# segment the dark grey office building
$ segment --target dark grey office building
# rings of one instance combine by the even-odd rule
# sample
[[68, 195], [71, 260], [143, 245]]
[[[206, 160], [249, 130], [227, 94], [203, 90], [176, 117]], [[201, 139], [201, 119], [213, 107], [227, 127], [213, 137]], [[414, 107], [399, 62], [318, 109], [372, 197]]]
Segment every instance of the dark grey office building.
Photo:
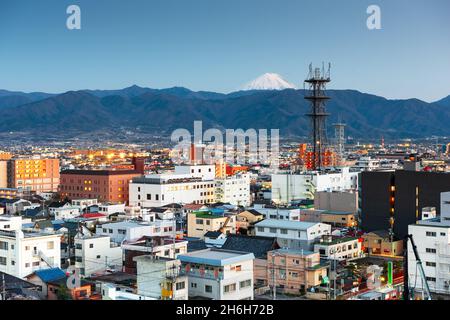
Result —
[[427, 207], [435, 207], [439, 215], [440, 213], [440, 193], [450, 191], [450, 173], [397, 170], [390, 172], [362, 172], [360, 176], [359, 204], [360, 212], [360, 221], [362, 230], [366, 232], [378, 230], [389, 230], [391, 221], [393, 221], [393, 233], [400, 238], [404, 237], [407, 233], [408, 225], [414, 223], [420, 219], [422, 208]]

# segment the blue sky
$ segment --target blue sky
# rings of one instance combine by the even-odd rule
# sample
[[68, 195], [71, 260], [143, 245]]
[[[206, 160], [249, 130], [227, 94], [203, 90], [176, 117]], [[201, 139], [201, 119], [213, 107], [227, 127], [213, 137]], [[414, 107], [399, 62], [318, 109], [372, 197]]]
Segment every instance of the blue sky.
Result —
[[[156, 88], [183, 86], [196, 90], [230, 92], [240, 88], [243, 84], [266, 72], [278, 73], [297, 86], [301, 86], [310, 62], [321, 65], [322, 61], [332, 61], [332, 81], [330, 89], [354, 89], [391, 98], [419, 98], [430, 102], [450, 95], [450, 1], [444, 0], [190, 0], [0, 0], [0, 88], [12, 90], [58, 92], [81, 89], [116, 89], [134, 84]], [[71, 3], [81, 7], [82, 30], [68, 30], [66, 26], [66, 9]], [[382, 30], [368, 30], [366, 26], [367, 8], [371, 3], [381, 6]]]

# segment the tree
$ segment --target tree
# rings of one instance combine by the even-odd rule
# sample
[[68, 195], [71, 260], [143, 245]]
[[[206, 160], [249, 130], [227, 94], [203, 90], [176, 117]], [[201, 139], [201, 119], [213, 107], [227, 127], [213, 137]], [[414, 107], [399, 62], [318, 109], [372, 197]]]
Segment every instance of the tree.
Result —
[[57, 290], [56, 293], [57, 299], [60, 300], [72, 300], [72, 297], [68, 288], [64, 285], [60, 285]]

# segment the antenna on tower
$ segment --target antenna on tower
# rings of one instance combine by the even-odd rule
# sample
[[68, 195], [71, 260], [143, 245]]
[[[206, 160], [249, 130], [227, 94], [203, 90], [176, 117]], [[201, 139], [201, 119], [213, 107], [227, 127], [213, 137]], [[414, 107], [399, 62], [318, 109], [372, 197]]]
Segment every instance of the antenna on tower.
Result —
[[324, 161], [324, 156], [327, 144], [326, 125], [326, 117], [330, 116], [326, 111], [325, 104], [329, 97], [325, 95], [326, 84], [331, 81], [329, 76], [331, 63], [326, 74], [323, 63], [322, 70], [318, 68], [313, 69], [312, 64], [310, 64], [308, 77], [305, 81], [305, 85], [308, 85], [309, 89], [305, 94], [305, 99], [311, 102], [311, 111], [306, 116], [310, 117], [312, 125], [312, 131], [311, 129], [313, 146], [312, 165], [312, 169], [315, 170], [321, 171]]

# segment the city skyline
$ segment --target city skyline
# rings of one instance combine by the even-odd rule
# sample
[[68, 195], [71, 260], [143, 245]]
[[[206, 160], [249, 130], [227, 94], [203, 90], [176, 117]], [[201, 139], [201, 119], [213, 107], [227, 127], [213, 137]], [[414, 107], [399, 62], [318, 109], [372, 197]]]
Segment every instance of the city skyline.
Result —
[[[450, 71], [450, 45], [448, 41], [450, 34], [445, 14], [450, 8], [450, 3], [443, 0], [436, 0], [431, 3], [423, 1], [346, 1], [346, 5], [323, 0], [314, 2], [283, 1], [275, 3], [268, 1], [224, 2], [198, 1], [188, 3], [177, 1], [135, 1], [133, 7], [118, 1], [45, 1], [30, 11], [30, 1], [3, 1], [0, 13], [0, 33], [4, 46], [0, 47], [0, 59], [2, 66], [1, 89], [30, 92], [35, 91], [59, 93], [71, 90], [94, 89], [119, 89], [135, 84], [142, 87], [161, 88], [180, 86], [196, 91], [233, 92], [261, 74], [271, 72], [278, 73], [289, 82], [301, 88], [310, 62], [319, 66], [324, 62], [331, 62], [333, 81], [329, 89], [352, 89], [393, 99], [417, 98], [429, 102], [439, 100], [449, 95]], [[81, 8], [81, 30], [68, 30], [66, 26], [66, 8], [74, 3]], [[366, 25], [367, 9], [373, 3], [381, 8], [382, 30], [369, 30]], [[309, 29], [314, 24], [314, 33]]]

